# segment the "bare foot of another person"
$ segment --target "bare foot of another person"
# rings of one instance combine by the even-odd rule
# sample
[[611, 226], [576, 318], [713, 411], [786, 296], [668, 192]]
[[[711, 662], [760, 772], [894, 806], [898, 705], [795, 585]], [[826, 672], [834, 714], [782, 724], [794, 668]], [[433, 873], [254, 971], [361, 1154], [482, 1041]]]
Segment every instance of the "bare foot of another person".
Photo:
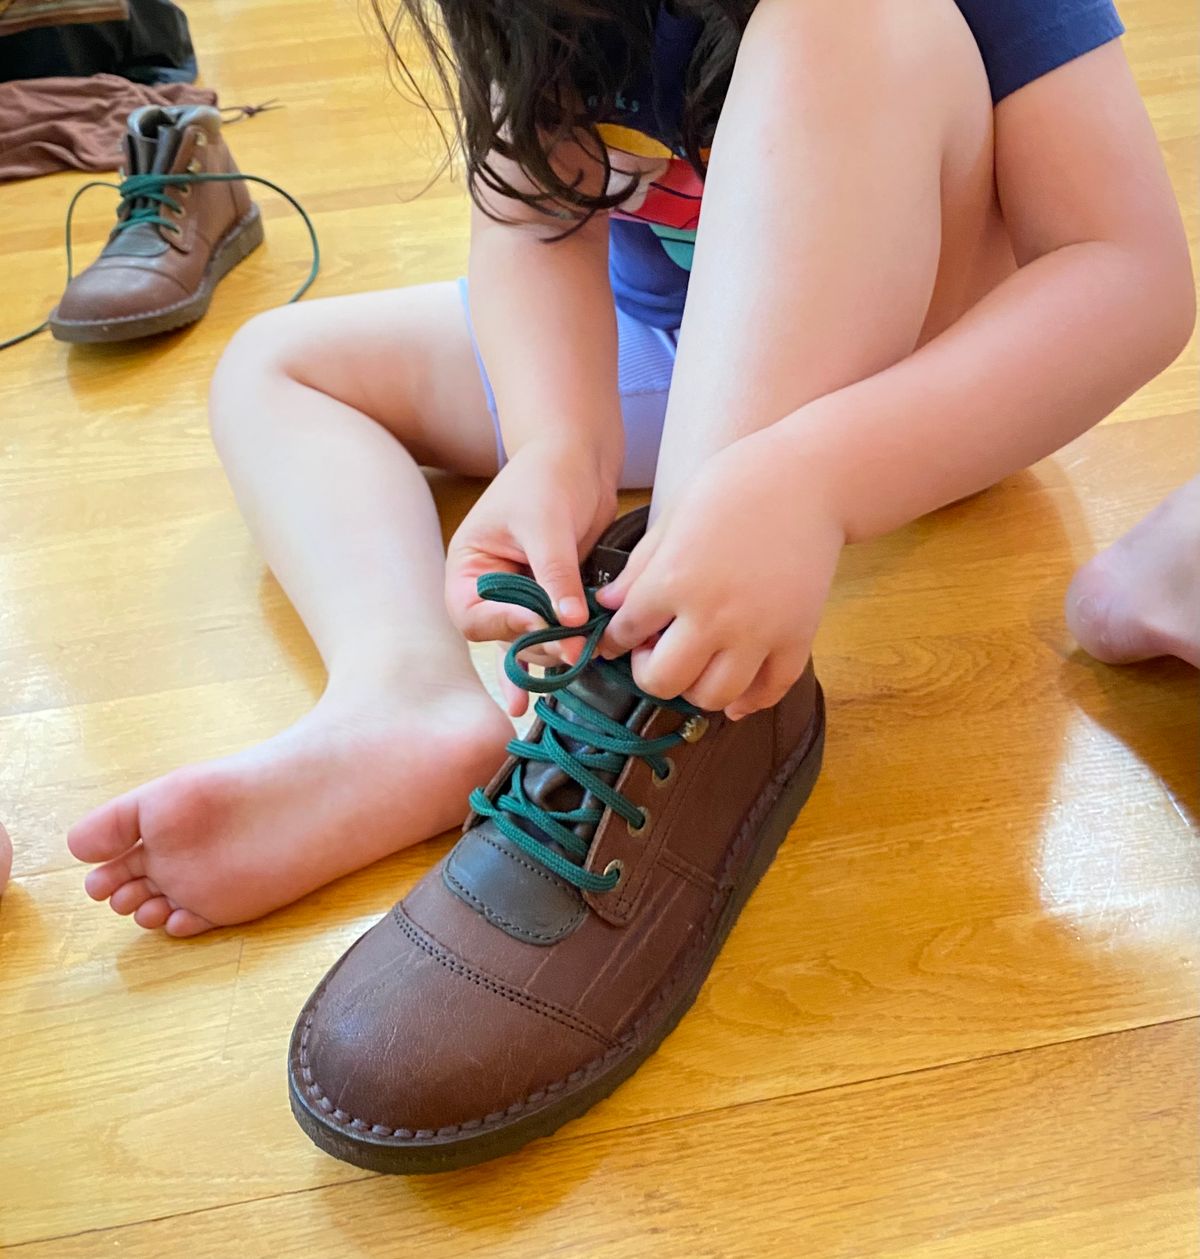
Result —
[[0, 824], [0, 894], [2, 894], [10, 876], [13, 856], [12, 844], [7, 832], [4, 827]]
[[184, 768], [126, 794], [97, 809], [71, 830], [67, 845], [79, 860], [101, 864], [84, 879], [87, 893], [146, 928], [181, 937], [257, 918], [339, 877], [460, 823], [470, 789], [488, 781], [500, 763], [513, 727], [480, 686], [410, 686], [402, 693], [379, 691], [350, 701], [327, 694], [309, 715], [268, 742], [223, 759]]
[[1177, 490], [1132, 529], [1078, 571], [1066, 596], [1066, 613], [1070, 629], [1083, 648], [1098, 659], [1113, 665], [1173, 654], [1200, 669], [1200, 480], [1199, 476]]

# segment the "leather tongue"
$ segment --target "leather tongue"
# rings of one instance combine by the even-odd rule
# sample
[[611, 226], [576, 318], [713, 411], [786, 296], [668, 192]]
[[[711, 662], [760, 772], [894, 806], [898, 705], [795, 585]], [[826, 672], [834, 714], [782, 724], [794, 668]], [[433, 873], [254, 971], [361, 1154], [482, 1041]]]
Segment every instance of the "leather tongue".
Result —
[[157, 118], [166, 114], [160, 107], [147, 106], [136, 110], [129, 116], [126, 133], [127, 171], [130, 175], [150, 172], [153, 168], [158, 138]]
[[614, 580], [623, 569], [633, 548], [645, 533], [649, 512], [649, 508], [642, 508], [618, 518], [600, 538], [582, 567], [582, 575], [585, 584], [592, 587], [602, 586]]
[[[151, 105], [139, 107], [128, 116], [126, 134], [126, 150], [129, 174], [165, 174], [171, 171], [177, 158], [185, 127], [198, 123], [214, 138], [219, 135], [220, 114], [210, 106], [164, 107]], [[156, 224], [140, 224], [120, 233], [111, 240], [105, 251], [110, 256], [155, 256], [167, 248]], [[129, 212], [155, 205], [147, 200], [139, 200], [128, 207]]]
[[[528, 764], [524, 774], [524, 784], [528, 798], [548, 810], [565, 811], [580, 806], [584, 793], [578, 783], [554, 763]], [[590, 706], [621, 723], [630, 719], [638, 699], [622, 688], [605, 684], [598, 673], [590, 670], [585, 672], [566, 689], [585, 700]], [[560, 738], [569, 751], [575, 753], [590, 746], [585, 735], [577, 740], [561, 733]], [[574, 724], [577, 720], [572, 711], [550, 700], [566, 720]], [[612, 781], [616, 776], [612, 774], [599, 774], [604, 781]], [[545, 838], [534, 828], [525, 827], [539, 839]], [[583, 828], [576, 827], [577, 833], [583, 834]]]
[[[490, 819], [483, 819], [466, 832], [451, 853], [443, 872], [447, 887], [499, 929], [516, 938], [535, 944], [548, 944], [572, 931], [588, 913], [578, 890], [549, 870], [535, 864], [504, 836]], [[589, 587], [603, 584], [619, 574], [631, 551], [645, 531], [648, 512], [645, 508], [618, 519], [604, 534], [583, 566], [583, 580]], [[618, 682], [607, 680], [603, 670], [588, 668], [566, 689], [593, 709], [623, 724], [640, 724], [646, 714], [641, 701]], [[524, 762], [523, 785], [527, 796], [543, 809], [566, 813], [582, 806], [587, 798], [581, 785], [553, 763]], [[573, 754], [591, 746], [578, 718], [553, 695], [544, 697], [568, 723], [581, 725], [581, 739], [561, 733], [557, 736]], [[547, 837], [531, 823], [513, 819], [526, 832], [544, 844]], [[589, 827], [580, 823], [575, 829], [582, 839], [589, 840]], [[615, 781], [616, 773], [599, 774], [605, 782]]]

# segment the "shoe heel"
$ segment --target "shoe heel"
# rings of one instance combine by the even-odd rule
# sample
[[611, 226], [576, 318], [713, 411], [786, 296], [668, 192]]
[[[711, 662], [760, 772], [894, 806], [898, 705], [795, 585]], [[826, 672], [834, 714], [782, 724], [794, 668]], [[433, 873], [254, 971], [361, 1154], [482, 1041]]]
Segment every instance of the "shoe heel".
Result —
[[264, 242], [264, 230], [260, 208], [255, 204], [249, 214], [220, 245], [213, 258], [210, 268], [211, 284], [214, 285], [235, 266]]

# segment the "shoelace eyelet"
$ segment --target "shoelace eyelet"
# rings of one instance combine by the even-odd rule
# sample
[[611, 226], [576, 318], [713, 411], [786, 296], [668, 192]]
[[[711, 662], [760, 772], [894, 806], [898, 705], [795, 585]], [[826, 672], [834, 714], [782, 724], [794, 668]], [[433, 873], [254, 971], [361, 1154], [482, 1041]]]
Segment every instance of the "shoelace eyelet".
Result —
[[631, 823], [627, 822], [627, 827], [628, 833], [632, 836], [642, 835], [649, 826], [651, 821], [651, 815], [649, 810], [643, 808], [641, 812], [643, 816], [643, 820], [640, 826], [635, 826]]
[[666, 757], [667, 771], [661, 776], [652, 772], [651, 777], [651, 781], [654, 787], [659, 788], [665, 787], [671, 780], [674, 776], [676, 767], [674, 762], [670, 757]]
[[709, 728], [709, 719], [702, 715], [696, 715], [688, 718], [679, 731], [680, 736], [686, 743], [696, 743], [702, 738]]
[[624, 863], [619, 859], [614, 859], [607, 864], [603, 872], [604, 877], [614, 873], [618, 876], [609, 891], [615, 890], [620, 884], [622, 880], [624, 872]]

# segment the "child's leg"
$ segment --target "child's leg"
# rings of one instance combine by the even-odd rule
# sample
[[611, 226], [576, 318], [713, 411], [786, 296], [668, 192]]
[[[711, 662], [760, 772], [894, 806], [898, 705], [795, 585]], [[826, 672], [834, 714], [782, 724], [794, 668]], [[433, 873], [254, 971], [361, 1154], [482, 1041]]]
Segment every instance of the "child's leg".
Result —
[[1117, 541], [1079, 570], [1068, 592], [1065, 612], [1072, 632], [1086, 652], [1107, 663], [1127, 663], [1172, 654], [1200, 669], [1200, 476], [1183, 485]]
[[[813, 400], [886, 368], [956, 319], [1014, 266], [994, 196], [991, 102], [977, 48], [955, 7], [949, 4], [904, 7], [869, 39], [857, 27], [850, 41], [841, 36], [846, 17], [831, 6], [761, 5], [750, 22], [714, 144], [655, 488], [655, 511], [662, 510], [714, 452]], [[879, 85], [913, 78], [913, 60], [928, 59], [927, 79], [937, 92], [882, 91]]]
[[337, 877], [460, 821], [467, 792], [492, 774], [512, 728], [480, 684], [463, 642], [443, 611], [441, 538], [436, 512], [418, 462], [478, 476], [496, 471], [495, 437], [458, 292], [449, 285], [308, 303], [259, 316], [233, 339], [217, 370], [212, 389], [213, 433], [237, 496], [262, 551], [310, 630], [330, 673], [328, 688], [313, 712], [282, 734], [246, 752], [176, 772], [110, 802], [75, 827], [68, 842], [77, 857], [106, 863], [88, 875], [88, 892], [141, 923], [180, 935], [255, 917]]

